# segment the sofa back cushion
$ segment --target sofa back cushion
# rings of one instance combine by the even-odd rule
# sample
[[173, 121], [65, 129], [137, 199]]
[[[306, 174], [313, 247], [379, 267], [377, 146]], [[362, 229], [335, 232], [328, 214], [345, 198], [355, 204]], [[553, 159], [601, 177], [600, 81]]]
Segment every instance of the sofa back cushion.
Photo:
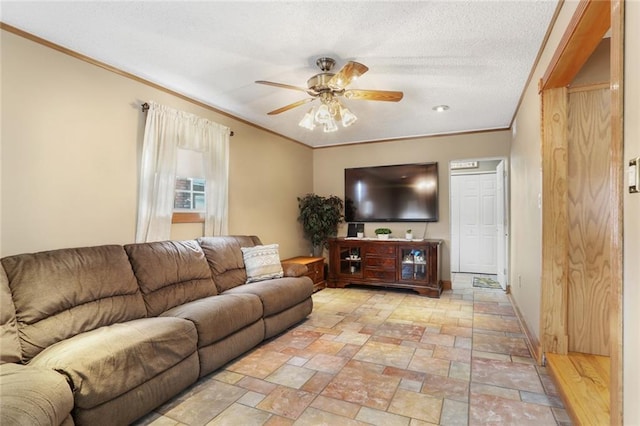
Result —
[[204, 237], [197, 239], [204, 252], [215, 282], [217, 288], [220, 293], [243, 284], [246, 282], [247, 278], [241, 247], [251, 247], [262, 244], [260, 240], [257, 236], [220, 236], [216, 237]]
[[6, 271], [15, 306], [23, 358], [27, 361], [52, 344], [81, 333], [116, 323], [146, 317], [146, 309], [136, 280], [123, 247], [114, 245], [58, 250], [31, 254], [24, 254], [3, 258], [1, 262]]
[[17, 322], [15, 312], [15, 307], [12, 298], [6, 274], [3, 268], [0, 266], [0, 364], [7, 363], [19, 363], [22, 359], [17, 327]]
[[125, 248], [138, 281], [147, 309], [148, 316], [157, 316], [176, 306], [206, 297], [217, 295], [217, 290], [202, 249], [194, 239], [190, 241], [167, 241], [126, 245]]

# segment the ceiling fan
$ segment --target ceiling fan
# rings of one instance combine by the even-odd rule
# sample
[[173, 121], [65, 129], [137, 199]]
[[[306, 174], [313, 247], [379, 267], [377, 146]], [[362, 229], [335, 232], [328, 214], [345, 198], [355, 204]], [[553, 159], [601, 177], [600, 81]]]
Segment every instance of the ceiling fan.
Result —
[[337, 99], [342, 96], [346, 99], [399, 102], [403, 97], [403, 92], [399, 91], [366, 90], [346, 88], [351, 82], [368, 71], [368, 67], [360, 63], [351, 61], [346, 64], [335, 74], [331, 72], [335, 64], [335, 60], [328, 57], [321, 57], [315, 62], [322, 72], [311, 77], [307, 82], [307, 88], [261, 80], [256, 81], [256, 83], [305, 92], [310, 97], [268, 112], [268, 115], [275, 115], [314, 101], [320, 98], [321, 105], [314, 111], [315, 107], [311, 108], [300, 121], [299, 125], [310, 130], [314, 129], [316, 124], [322, 124], [325, 132], [331, 132], [338, 129], [335, 121], [339, 121], [346, 127], [354, 123], [358, 118]]

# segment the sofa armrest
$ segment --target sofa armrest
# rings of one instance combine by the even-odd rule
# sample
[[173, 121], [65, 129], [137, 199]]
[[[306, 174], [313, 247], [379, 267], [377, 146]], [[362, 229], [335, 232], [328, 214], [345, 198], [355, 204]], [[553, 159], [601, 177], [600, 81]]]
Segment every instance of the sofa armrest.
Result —
[[305, 275], [308, 273], [308, 269], [306, 265], [292, 262], [288, 262], [284, 261], [286, 262], [282, 262], [282, 266], [284, 277], [300, 277]]

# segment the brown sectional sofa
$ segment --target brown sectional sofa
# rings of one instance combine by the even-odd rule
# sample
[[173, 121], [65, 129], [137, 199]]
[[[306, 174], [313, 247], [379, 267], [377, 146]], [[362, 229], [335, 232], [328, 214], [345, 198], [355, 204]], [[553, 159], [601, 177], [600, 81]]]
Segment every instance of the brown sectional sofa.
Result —
[[279, 333], [305, 318], [311, 312], [313, 285], [303, 265], [283, 264], [284, 277], [248, 283], [241, 247], [261, 246], [260, 240], [254, 236], [205, 237], [189, 241], [172, 241], [66, 249], [1, 258], [0, 282], [0, 425], [127, 424], [149, 412], [195, 382], [266, 339]]

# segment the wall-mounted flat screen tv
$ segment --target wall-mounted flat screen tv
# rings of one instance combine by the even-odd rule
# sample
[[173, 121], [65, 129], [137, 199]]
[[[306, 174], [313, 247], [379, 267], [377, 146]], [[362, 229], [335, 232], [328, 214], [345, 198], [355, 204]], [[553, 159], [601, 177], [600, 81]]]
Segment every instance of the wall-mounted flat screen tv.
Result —
[[438, 167], [436, 162], [427, 163], [351, 168], [345, 169], [345, 221], [350, 222], [438, 222]]

